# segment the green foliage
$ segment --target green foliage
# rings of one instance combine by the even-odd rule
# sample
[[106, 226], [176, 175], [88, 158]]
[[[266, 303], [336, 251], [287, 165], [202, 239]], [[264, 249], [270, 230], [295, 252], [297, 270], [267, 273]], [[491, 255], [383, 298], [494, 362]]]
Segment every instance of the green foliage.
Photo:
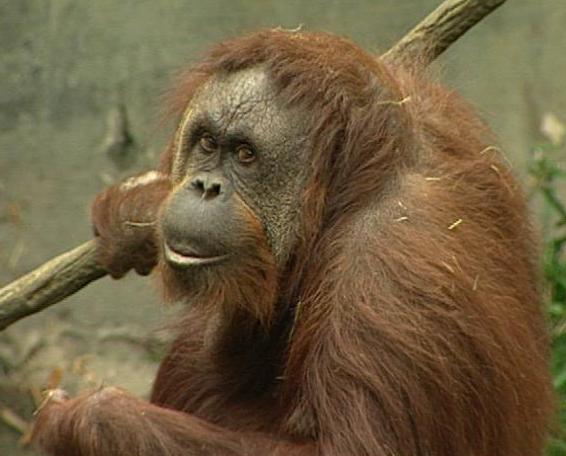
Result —
[[534, 179], [534, 192], [542, 201], [542, 217], [544, 238], [543, 263], [543, 272], [546, 283], [546, 297], [552, 340], [552, 357], [551, 366], [554, 379], [554, 386], [558, 394], [560, 427], [548, 446], [547, 456], [566, 456], [566, 450], [566, 202], [564, 196], [566, 189], [566, 172], [560, 169], [557, 163], [558, 157], [564, 153], [564, 146], [548, 145], [539, 147], [534, 150], [528, 174]]

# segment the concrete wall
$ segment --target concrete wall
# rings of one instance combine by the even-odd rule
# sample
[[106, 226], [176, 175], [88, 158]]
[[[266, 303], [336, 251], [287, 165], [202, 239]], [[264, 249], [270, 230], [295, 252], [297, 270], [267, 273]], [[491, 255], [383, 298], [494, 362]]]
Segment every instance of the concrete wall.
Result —
[[[7, 283], [54, 255], [89, 238], [88, 205], [95, 192], [121, 176], [149, 166], [159, 150], [165, 134], [155, 127], [160, 97], [174, 71], [197, 59], [203, 49], [220, 39], [263, 27], [295, 28], [300, 25], [309, 30], [322, 30], [349, 36], [368, 50], [385, 50], [437, 4], [440, 0], [284, 1], [235, 0], [0, 0], [0, 284]], [[147, 280], [132, 276], [118, 282], [104, 279], [52, 309], [17, 324], [0, 335], [0, 404], [29, 419], [30, 390], [44, 386], [50, 373], [53, 381], [62, 373], [62, 384], [71, 390], [100, 382], [119, 384], [138, 394], [146, 393], [160, 353], [161, 334], [153, 332], [164, 320], [164, 312]], [[437, 66], [439, 78], [463, 93], [492, 125], [518, 172], [523, 176], [529, 149], [542, 140], [537, 130], [543, 113], [552, 112], [566, 121], [566, 3], [562, 0], [513, 0], [471, 31], [444, 55]], [[119, 167], [109, 158], [105, 144], [109, 132], [108, 117], [125, 107], [135, 145], [129, 149], [136, 162]], [[15, 443], [17, 435], [0, 420], [0, 454], [19, 454]]]

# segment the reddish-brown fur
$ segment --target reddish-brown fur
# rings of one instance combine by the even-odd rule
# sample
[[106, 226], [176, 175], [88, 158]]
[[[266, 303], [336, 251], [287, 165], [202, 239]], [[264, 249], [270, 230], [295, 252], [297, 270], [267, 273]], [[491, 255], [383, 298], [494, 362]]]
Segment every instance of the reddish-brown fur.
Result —
[[[197, 87], [212, 74], [263, 65], [284, 102], [312, 113], [312, 149], [309, 179], [301, 199], [302, 215], [298, 243], [285, 270], [277, 275], [257, 225], [258, 254], [231, 276], [197, 291], [203, 305], [194, 305], [179, 322], [178, 337], [158, 372], [150, 404], [110, 388], [68, 401], [53, 401], [38, 415], [37, 440], [49, 454], [60, 456], [302, 455], [345, 456], [541, 456], [553, 403], [547, 365], [547, 344], [537, 288], [537, 257], [522, 195], [499, 156], [489, 132], [457, 95], [426, 81], [419, 74], [376, 60], [347, 41], [329, 35], [268, 31], [229, 41], [216, 47], [201, 65], [188, 74], [174, 98], [174, 111], [180, 115]], [[177, 297], [195, 292], [170, 276], [163, 265], [164, 288]]]

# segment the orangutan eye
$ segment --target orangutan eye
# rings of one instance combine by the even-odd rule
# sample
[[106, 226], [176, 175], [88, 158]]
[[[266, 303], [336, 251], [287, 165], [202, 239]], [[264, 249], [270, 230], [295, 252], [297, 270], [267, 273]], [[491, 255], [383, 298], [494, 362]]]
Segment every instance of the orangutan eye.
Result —
[[245, 164], [249, 164], [253, 162], [257, 157], [255, 152], [250, 146], [246, 145], [240, 145], [236, 150], [236, 156], [239, 163]]
[[217, 146], [216, 142], [213, 137], [209, 134], [204, 134], [199, 140], [199, 142], [201, 149], [205, 152], [209, 154], [215, 152], [217, 148]]

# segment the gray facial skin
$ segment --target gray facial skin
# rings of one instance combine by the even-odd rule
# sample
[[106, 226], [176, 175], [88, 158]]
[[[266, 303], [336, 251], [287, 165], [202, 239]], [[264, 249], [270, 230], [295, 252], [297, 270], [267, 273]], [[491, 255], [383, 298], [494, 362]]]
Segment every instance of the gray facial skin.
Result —
[[[268, 75], [260, 68], [254, 68], [227, 75], [215, 75], [200, 88], [188, 107], [177, 134], [177, 142], [172, 176], [175, 183], [190, 181], [198, 172], [221, 173], [231, 184], [233, 189], [254, 212], [262, 224], [277, 265], [283, 267], [294, 243], [301, 192], [309, 163], [307, 138], [308, 118], [297, 110], [282, 107], [270, 83]], [[257, 156], [254, 162], [245, 165], [237, 161], [236, 150], [242, 144], [250, 146]], [[204, 135], [211, 135], [218, 146], [218, 151], [213, 154], [205, 154], [198, 141]]]

